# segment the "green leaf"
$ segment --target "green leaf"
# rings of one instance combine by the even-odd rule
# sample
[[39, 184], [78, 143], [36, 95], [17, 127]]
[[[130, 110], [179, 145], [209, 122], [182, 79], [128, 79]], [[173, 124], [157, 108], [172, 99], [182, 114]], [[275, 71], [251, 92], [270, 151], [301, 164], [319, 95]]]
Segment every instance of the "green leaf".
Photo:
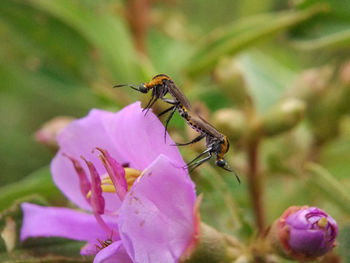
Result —
[[80, 263], [91, 262], [94, 260], [90, 259], [79, 259], [60, 256], [54, 256], [34, 257], [29, 256], [28, 253], [27, 253], [15, 252], [17, 253], [13, 253], [10, 255], [0, 255], [0, 258], [1, 262], [6, 263]]
[[80, 255], [80, 250], [84, 243], [75, 241], [68, 240], [47, 238], [38, 238], [42, 242], [41, 246], [34, 246], [26, 248], [18, 249], [10, 253], [0, 253], [0, 262], [7, 263], [68, 263], [89, 262], [94, 261], [88, 257], [82, 258]]
[[98, 10], [89, 8], [85, 2], [81, 1], [58, 0], [54, 1], [38, 0], [31, 0], [30, 3], [34, 6], [56, 17], [73, 28], [89, 41], [94, 46], [101, 52], [103, 58], [106, 62], [114, 76], [119, 81], [130, 81], [135, 79], [135, 62], [136, 54], [132, 44], [131, 37], [128, 32], [125, 25], [121, 19], [109, 12], [98, 12]]
[[312, 176], [308, 179], [308, 183], [310, 186], [314, 186], [320, 190], [320, 192], [328, 197], [330, 201], [337, 205], [347, 213], [350, 213], [350, 194], [349, 189], [347, 189], [328, 172], [328, 171], [318, 164], [314, 163], [308, 163], [306, 167], [306, 171]]
[[321, 49], [335, 49], [349, 47], [350, 39], [350, 0], [305, 0], [303, 1], [298, 1], [297, 6], [300, 10], [307, 9], [315, 5], [322, 4], [328, 7], [328, 12], [316, 16], [299, 26], [298, 26], [291, 31], [293, 39], [292, 44], [297, 48], [308, 51], [310, 50], [317, 51]]
[[349, 175], [350, 167], [350, 154], [349, 156], [350, 148], [350, 138], [340, 138], [331, 141], [322, 147], [322, 151], [320, 155], [320, 161], [325, 168], [339, 180], [350, 186], [350, 182], [347, 179]]
[[283, 65], [278, 61], [271, 57], [264, 54], [263, 50], [253, 49], [248, 52], [246, 52], [237, 58], [238, 63], [241, 67], [250, 91], [255, 103], [256, 107], [259, 112], [264, 112], [279, 100], [287, 87], [296, 77], [296, 73], [292, 70]]
[[[84, 242], [69, 240], [71, 239], [57, 238], [27, 238], [24, 242], [20, 242], [19, 235], [23, 219], [23, 213], [21, 207], [21, 202], [27, 202], [40, 205], [47, 205], [47, 202], [37, 195], [30, 195], [17, 200], [12, 206], [4, 211], [0, 215], [0, 226], [2, 239], [0, 239], [0, 262], [92, 262], [87, 258], [83, 259], [80, 255], [80, 249], [84, 246]], [[8, 249], [11, 248], [11, 252], [7, 253], [5, 249], [5, 244]]]
[[307, 51], [317, 51], [323, 49], [329, 49], [336, 50], [340, 48], [348, 48], [350, 43], [350, 30], [344, 30], [340, 32], [337, 32], [324, 36], [311, 40], [307, 40], [291, 41], [291, 44], [296, 48]]
[[29, 175], [23, 179], [15, 183], [4, 186], [0, 188], [0, 211], [11, 206], [15, 200], [28, 195], [37, 194], [49, 199], [54, 199], [61, 195], [58, 189], [53, 182], [50, 173], [49, 167], [44, 167]]
[[250, 46], [257, 43], [257, 41], [268, 38], [277, 33], [287, 29], [310, 18], [324, 10], [324, 6], [320, 6], [301, 11], [289, 11], [278, 13], [261, 15], [241, 21], [221, 30], [217, 33], [214, 32], [192, 58], [186, 70], [189, 75], [194, 76], [201, 74], [213, 68], [219, 59], [227, 55], [233, 55]]
[[30, 70], [40, 70], [44, 69], [53, 72], [62, 78], [77, 79], [80, 77], [92, 78], [92, 72], [96, 71], [91, 56], [87, 56], [92, 47], [81, 35], [77, 34], [75, 30], [62, 23], [56, 19], [29, 5], [16, 1], [4, 0], [0, 7], [0, 17], [1, 37], [7, 40], [0, 42], [0, 55], [3, 61], [21, 65]]

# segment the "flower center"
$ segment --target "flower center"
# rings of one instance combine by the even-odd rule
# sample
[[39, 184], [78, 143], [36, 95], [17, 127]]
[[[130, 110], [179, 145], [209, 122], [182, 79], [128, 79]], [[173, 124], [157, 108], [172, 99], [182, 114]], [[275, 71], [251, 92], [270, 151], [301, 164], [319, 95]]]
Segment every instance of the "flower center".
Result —
[[[141, 175], [141, 171], [136, 169], [127, 167], [128, 168], [124, 168], [125, 173], [125, 177], [127, 184], [127, 190], [129, 191], [131, 187], [137, 178]], [[108, 193], [116, 193], [116, 189], [111, 179], [108, 174], [105, 174], [101, 182], [101, 187], [103, 192]], [[87, 193], [86, 197], [89, 198], [90, 198], [91, 194], [91, 190]]]
[[321, 228], [325, 228], [327, 226], [328, 222], [327, 218], [323, 217], [317, 222], [317, 225]]

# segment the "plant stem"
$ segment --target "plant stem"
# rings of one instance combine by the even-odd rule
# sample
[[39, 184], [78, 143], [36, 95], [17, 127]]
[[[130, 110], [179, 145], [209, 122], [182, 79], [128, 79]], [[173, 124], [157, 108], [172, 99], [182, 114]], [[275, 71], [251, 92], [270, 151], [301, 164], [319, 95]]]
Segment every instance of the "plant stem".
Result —
[[263, 197], [263, 191], [262, 180], [259, 174], [259, 149], [260, 141], [261, 140], [257, 139], [252, 141], [248, 144], [247, 154], [248, 162], [248, 175], [249, 189], [252, 203], [256, 220], [256, 224], [259, 232], [261, 232], [264, 230], [265, 222], [264, 216]]
[[146, 36], [149, 23], [150, 8], [153, 0], [128, 0], [126, 5], [127, 11], [127, 16], [131, 30], [133, 34], [135, 45], [138, 51], [145, 54], [146, 52]]

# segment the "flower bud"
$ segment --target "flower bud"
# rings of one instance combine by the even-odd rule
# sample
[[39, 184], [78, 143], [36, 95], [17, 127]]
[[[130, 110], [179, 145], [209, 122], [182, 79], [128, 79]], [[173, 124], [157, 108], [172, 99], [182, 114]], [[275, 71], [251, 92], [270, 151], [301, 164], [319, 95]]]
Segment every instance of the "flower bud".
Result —
[[66, 116], [59, 116], [54, 118], [43, 124], [43, 125], [35, 134], [35, 139], [42, 144], [50, 148], [57, 150], [58, 148], [57, 141], [57, 137], [58, 133], [74, 120], [74, 118]]
[[350, 69], [348, 69], [349, 65], [344, 64], [339, 72], [339, 76], [338, 81], [334, 81], [331, 87], [320, 100], [308, 109], [308, 117], [311, 123], [315, 137], [319, 142], [330, 140], [337, 136], [339, 132], [340, 121], [342, 117], [350, 112], [350, 106], [349, 102], [350, 98], [350, 83], [349, 81], [350, 77], [348, 76]]
[[227, 245], [224, 236], [213, 228], [201, 222], [200, 227], [200, 231], [199, 242], [195, 249], [192, 253], [189, 258], [183, 260], [180, 262], [189, 263], [205, 262], [212, 263], [216, 263], [223, 262], [226, 255], [226, 251]]
[[16, 229], [16, 223], [14, 219], [12, 217], [6, 216], [5, 219], [5, 226], [2, 230], [1, 233], [1, 237], [3, 240], [5, 244], [6, 248], [8, 252], [12, 252], [15, 249], [16, 243], [17, 234]]
[[214, 77], [219, 86], [228, 97], [234, 102], [241, 105], [250, 101], [250, 96], [243, 73], [237, 64], [233, 59], [229, 58], [223, 58], [219, 63], [214, 72]]
[[246, 130], [247, 126], [245, 114], [241, 111], [236, 110], [232, 109], [223, 109], [216, 111], [212, 118], [213, 120], [213, 125], [220, 131], [224, 134], [229, 137], [230, 140], [238, 140]]
[[302, 73], [299, 78], [289, 91], [287, 95], [305, 100], [309, 102], [314, 101], [324, 94], [329, 87], [329, 83], [333, 73], [333, 69], [328, 66], [324, 66], [326, 67], [309, 69], [303, 72]]
[[330, 216], [319, 208], [306, 206], [300, 207], [293, 206], [287, 209], [278, 220], [275, 221], [272, 226], [269, 233], [269, 242], [276, 253], [283, 257], [303, 261], [310, 261], [322, 256], [328, 252], [335, 246], [335, 242], [338, 232], [338, 227], [336, 221]]
[[350, 85], [350, 61], [348, 61], [344, 63], [341, 67], [339, 73], [339, 78], [342, 83], [348, 85]]
[[273, 136], [282, 133], [291, 129], [295, 127], [302, 119], [306, 110], [306, 106], [304, 102], [300, 100], [293, 98], [288, 98], [274, 106], [271, 110], [266, 113], [262, 120], [262, 125], [263, 133], [268, 136]]

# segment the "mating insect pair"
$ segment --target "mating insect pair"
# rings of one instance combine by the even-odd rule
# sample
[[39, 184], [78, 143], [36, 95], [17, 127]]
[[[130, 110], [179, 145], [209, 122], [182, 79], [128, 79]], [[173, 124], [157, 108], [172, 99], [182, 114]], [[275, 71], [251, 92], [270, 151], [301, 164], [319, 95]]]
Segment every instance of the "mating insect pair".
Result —
[[[178, 143], [175, 145], [180, 146], [189, 145], [198, 142], [204, 138], [206, 138], [206, 143], [207, 149], [197, 156], [197, 157], [187, 164], [187, 168], [194, 169], [211, 158], [213, 154], [216, 155], [216, 165], [226, 170], [234, 173], [238, 181], [240, 181], [237, 175], [228, 165], [225, 159], [223, 158], [229, 149], [229, 142], [226, 136], [222, 134], [200, 116], [191, 109], [191, 105], [186, 97], [182, 92], [168, 76], [164, 74], [159, 74], [152, 78], [151, 82], [143, 83], [139, 86], [131, 85], [115, 85], [116, 88], [126, 86], [143, 93], [147, 93], [152, 90], [151, 98], [144, 109], [147, 113], [157, 100], [160, 99], [165, 102], [172, 105], [172, 106], [159, 114], [158, 117], [170, 112], [170, 113], [166, 121], [165, 128], [166, 131], [169, 123], [175, 112], [178, 111], [182, 118], [184, 118], [190, 127], [199, 132], [199, 136], [187, 143]], [[169, 93], [173, 99], [164, 98]], [[206, 155], [207, 157], [201, 158]], [[165, 133], [165, 139], [166, 137], [166, 132]]]

